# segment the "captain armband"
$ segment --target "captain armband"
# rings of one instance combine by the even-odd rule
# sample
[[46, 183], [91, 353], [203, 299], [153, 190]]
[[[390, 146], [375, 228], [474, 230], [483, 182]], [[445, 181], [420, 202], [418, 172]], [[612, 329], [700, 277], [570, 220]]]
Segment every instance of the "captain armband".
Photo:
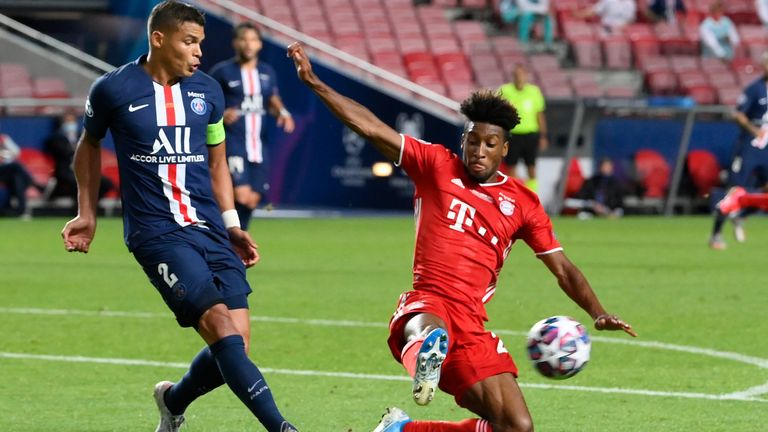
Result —
[[225, 132], [222, 118], [216, 123], [207, 125], [206, 134], [206, 141], [207, 145], [217, 145], [221, 143], [225, 140]]

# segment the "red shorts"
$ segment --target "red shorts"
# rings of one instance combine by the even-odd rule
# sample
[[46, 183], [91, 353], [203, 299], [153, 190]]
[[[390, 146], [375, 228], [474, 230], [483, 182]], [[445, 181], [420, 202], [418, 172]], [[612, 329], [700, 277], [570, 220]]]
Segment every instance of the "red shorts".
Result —
[[487, 378], [504, 373], [511, 373], [517, 378], [518, 369], [502, 342], [496, 335], [484, 328], [484, 322], [482, 318], [456, 302], [428, 292], [418, 291], [409, 291], [401, 295], [395, 312], [390, 322], [390, 334], [388, 340], [389, 347], [395, 359], [400, 362], [405, 341], [403, 335], [405, 326], [412, 315], [425, 312], [438, 316], [446, 323], [449, 340], [448, 354], [442, 368], [439, 388], [445, 392], [453, 395], [457, 403], [461, 406], [461, 398], [472, 385]]

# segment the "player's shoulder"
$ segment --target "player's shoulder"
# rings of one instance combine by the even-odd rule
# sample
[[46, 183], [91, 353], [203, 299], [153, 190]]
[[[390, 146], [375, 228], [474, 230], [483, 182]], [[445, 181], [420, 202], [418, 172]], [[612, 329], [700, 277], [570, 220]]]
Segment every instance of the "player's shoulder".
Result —
[[259, 62], [258, 68], [260, 73], [263, 73], [268, 74], [274, 77], [276, 73], [274, 67], [268, 63], [264, 62]]
[[516, 202], [529, 208], [540, 206], [540, 200], [538, 194], [526, 186], [524, 182], [517, 178], [510, 177], [505, 175], [506, 179], [503, 183], [503, 189], [507, 190], [512, 195], [513, 195]]
[[405, 134], [401, 134], [403, 141], [403, 145], [410, 146], [418, 146], [422, 151], [429, 152], [438, 153], [446, 156], [447, 157], [456, 156], [454, 152], [442, 144], [437, 143], [433, 143], [410, 135]]
[[756, 93], [760, 92], [764, 97], [765, 89], [766, 85], [765, 78], [761, 76], [750, 82], [744, 90], [744, 93]]
[[208, 71], [211, 76], [215, 76], [233, 68], [235, 62], [234, 58], [230, 58], [221, 61], [217, 63]]
[[108, 98], [116, 101], [122, 99], [124, 95], [136, 94], [137, 86], [141, 85], [141, 73], [143, 73], [140, 64], [140, 59], [123, 65], [112, 70], [98, 77], [93, 83], [91, 92], [93, 96], [104, 98]]

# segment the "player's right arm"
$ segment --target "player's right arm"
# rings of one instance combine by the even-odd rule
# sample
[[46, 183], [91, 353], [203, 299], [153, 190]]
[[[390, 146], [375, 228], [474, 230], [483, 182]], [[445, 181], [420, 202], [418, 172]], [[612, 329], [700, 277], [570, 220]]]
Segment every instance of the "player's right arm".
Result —
[[100, 140], [93, 137], [85, 130], [81, 137], [74, 155], [74, 169], [78, 190], [78, 215], [66, 224], [61, 234], [63, 238], [66, 250], [70, 252], [80, 252], [87, 253], [95, 234], [98, 193], [101, 179]]
[[392, 161], [398, 161], [401, 153], [402, 138], [396, 131], [383, 122], [368, 109], [351, 99], [341, 95], [320, 80], [312, 70], [311, 64], [301, 44], [296, 42], [288, 46], [288, 56], [293, 59], [299, 77], [345, 125], [370, 142], [386, 157]]

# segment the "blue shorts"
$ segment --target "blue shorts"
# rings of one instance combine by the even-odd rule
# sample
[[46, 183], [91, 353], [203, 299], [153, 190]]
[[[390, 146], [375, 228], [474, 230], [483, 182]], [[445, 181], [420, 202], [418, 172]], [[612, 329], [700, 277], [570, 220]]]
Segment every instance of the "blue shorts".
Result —
[[241, 156], [228, 156], [228, 163], [234, 187], [248, 185], [256, 192], [263, 195], [269, 190], [268, 171], [267, 167], [265, 163], [260, 163], [250, 162], [245, 158]]
[[146, 241], [133, 250], [133, 254], [182, 327], [196, 327], [202, 314], [216, 304], [223, 303], [230, 309], [248, 308], [247, 296], [252, 292], [246, 279], [244, 266], [239, 256], [235, 253], [226, 237], [205, 228], [190, 226], [157, 237]]
[[729, 186], [741, 186], [747, 188], [761, 188], [768, 184], [768, 149], [761, 150], [751, 147], [745, 147], [738, 156], [735, 157], [730, 169], [729, 178]]

